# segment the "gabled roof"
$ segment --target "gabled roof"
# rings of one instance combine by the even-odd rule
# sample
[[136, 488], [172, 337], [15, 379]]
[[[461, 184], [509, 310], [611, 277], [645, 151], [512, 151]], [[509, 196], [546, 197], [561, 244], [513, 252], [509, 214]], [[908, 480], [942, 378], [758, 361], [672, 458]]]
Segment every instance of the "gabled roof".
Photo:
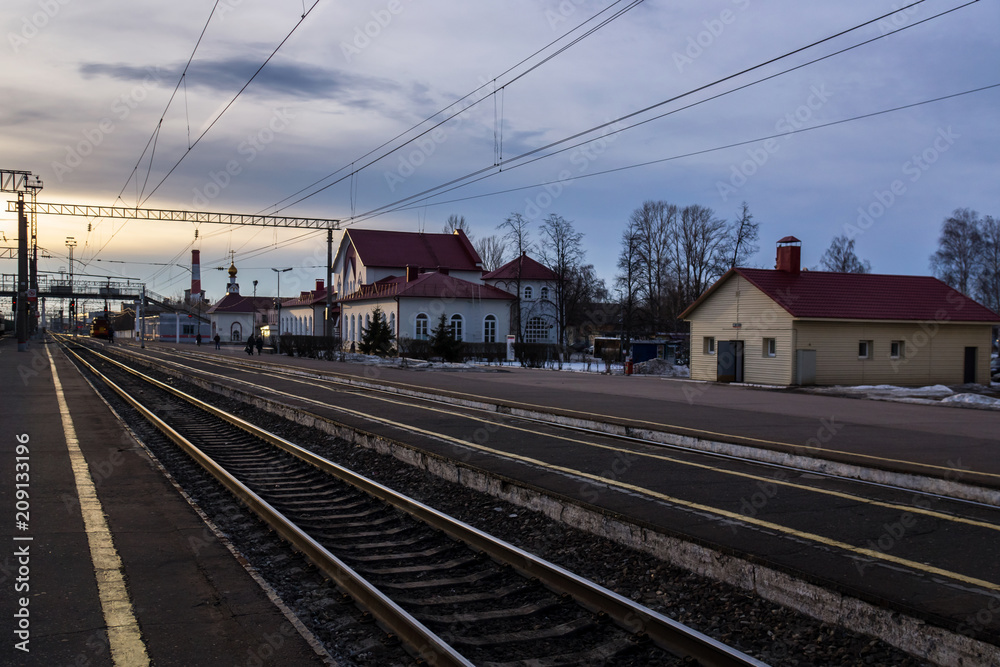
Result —
[[362, 263], [369, 267], [403, 268], [411, 266], [433, 269], [440, 267], [455, 271], [478, 271], [482, 269], [482, 261], [466, 235], [460, 229], [452, 234], [431, 234], [411, 232], [351, 229], [345, 232], [345, 240], [350, 239]]
[[497, 269], [484, 275], [482, 280], [516, 280], [518, 276], [518, 266], [520, 263], [520, 280], [535, 280], [554, 281], [558, 279], [558, 275], [554, 272], [526, 254], [525, 253]]
[[935, 321], [999, 323], [1000, 315], [971, 299], [934, 277], [804, 271], [796, 274], [778, 270], [735, 268], [725, 274], [679, 316], [685, 319], [725, 282], [737, 275], [744, 278], [796, 318], [870, 320]]
[[282, 308], [317, 305], [321, 303], [325, 304], [326, 300], [326, 288], [318, 290], [313, 290], [309, 292], [303, 292], [297, 297], [281, 301]]
[[361, 287], [353, 293], [342, 298], [339, 302], [348, 302], [395, 297], [405, 298], [409, 297], [490, 300], [515, 300], [515, 296], [498, 288], [459, 279], [452, 276], [435, 272], [421, 274], [408, 282], [405, 277], [389, 277]]
[[217, 313], [248, 313], [264, 311], [273, 306], [273, 297], [261, 297], [243, 296], [236, 294], [228, 294], [208, 310], [208, 314]]

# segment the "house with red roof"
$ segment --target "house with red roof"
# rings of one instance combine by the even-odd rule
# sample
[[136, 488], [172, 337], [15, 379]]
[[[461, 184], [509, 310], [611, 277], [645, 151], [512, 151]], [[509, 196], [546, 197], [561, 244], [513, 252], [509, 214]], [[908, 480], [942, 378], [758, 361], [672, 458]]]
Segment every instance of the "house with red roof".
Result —
[[801, 270], [801, 242], [791, 235], [778, 241], [776, 269], [732, 268], [680, 315], [691, 327], [690, 369], [692, 379], [777, 385], [853, 385], [886, 384], [909, 386], [990, 382], [989, 368], [993, 327], [1000, 323], [1000, 316], [934, 277], [838, 273]]
[[442, 271], [458, 279], [481, 283], [483, 270], [482, 261], [463, 230], [457, 230], [452, 234], [435, 234], [381, 230], [348, 229], [343, 236], [334, 259], [332, 269], [335, 293], [347, 296], [363, 285], [371, 284], [389, 276], [401, 276], [408, 266], [420, 272]]
[[370, 326], [372, 313], [377, 306], [384, 315], [394, 335], [401, 339], [428, 340], [443, 314], [457, 341], [494, 343], [502, 342], [509, 328], [510, 303], [516, 299], [512, 294], [485, 284], [456, 278], [445, 271], [419, 272], [413, 266], [401, 276], [391, 276], [363, 286], [340, 300], [342, 319], [342, 337], [345, 345], [360, 342], [365, 329]]
[[[316, 279], [314, 290], [306, 291], [301, 291], [298, 297], [283, 300], [280, 305], [280, 325], [277, 330], [283, 334], [316, 336], [324, 335], [323, 326], [326, 307], [327, 290], [322, 279]], [[330, 315], [334, 330], [338, 328], [339, 307], [333, 306], [333, 311]]]
[[510, 327], [510, 303], [517, 300], [515, 296], [483, 282], [482, 260], [463, 231], [457, 230], [451, 234], [434, 234], [377, 230], [349, 229], [344, 235], [335, 257], [332, 269], [340, 308], [340, 335], [346, 348], [360, 341], [376, 307], [384, 314], [394, 335], [401, 339], [427, 340], [443, 314], [457, 339], [469, 342], [503, 342]]
[[[236, 281], [237, 269], [232, 262], [228, 272], [230, 277], [226, 295], [208, 310], [211, 326], [210, 339], [218, 334], [223, 342], [243, 342], [251, 335], [257, 335], [258, 329], [272, 306], [273, 299], [269, 297], [242, 296], [239, 292], [239, 286]], [[202, 341], [206, 344], [210, 341]]]
[[[494, 271], [484, 274], [481, 279], [487, 284], [518, 296], [512, 304], [514, 311], [510, 319], [514, 327], [520, 326], [519, 339], [527, 343], [556, 343], [558, 336], [558, 323], [555, 293], [558, 276], [552, 270], [525, 254], [523, 254]], [[516, 333], [512, 327], [510, 333]]]

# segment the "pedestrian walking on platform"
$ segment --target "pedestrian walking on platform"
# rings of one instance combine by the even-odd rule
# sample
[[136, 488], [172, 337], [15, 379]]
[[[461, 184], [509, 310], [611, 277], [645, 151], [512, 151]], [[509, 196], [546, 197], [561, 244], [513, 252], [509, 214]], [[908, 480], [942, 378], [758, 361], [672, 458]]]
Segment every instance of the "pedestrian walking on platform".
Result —
[[260, 334], [258, 334], [255, 339], [255, 344], [257, 351], [258, 356], [262, 356], [263, 340], [263, 336]]
[[214, 337], [215, 349], [220, 351], [221, 347], [221, 338], [219, 334], [217, 333]]
[[200, 333], [200, 332], [196, 334], [196, 345], [200, 347], [202, 342], [202, 337]]
[[246, 353], [251, 356], [253, 355], [253, 351], [254, 339], [252, 334], [248, 337], [245, 349]]

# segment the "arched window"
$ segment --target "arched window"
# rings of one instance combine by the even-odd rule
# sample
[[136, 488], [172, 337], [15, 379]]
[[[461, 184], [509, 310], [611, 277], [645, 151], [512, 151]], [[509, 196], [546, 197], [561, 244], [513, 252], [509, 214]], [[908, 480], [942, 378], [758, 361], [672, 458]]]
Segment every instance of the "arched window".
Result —
[[490, 314], [485, 317], [483, 329], [484, 333], [484, 342], [489, 343], [493, 343], [497, 342], [497, 321], [494, 315]]
[[460, 314], [456, 314], [451, 317], [450, 324], [451, 331], [453, 338], [457, 341], [463, 340], [463, 319]]
[[310, 316], [307, 319], [307, 334], [311, 335], [314, 333], [313, 326], [313, 318], [314, 317]]
[[525, 342], [530, 343], [534, 343], [547, 340], [549, 336], [549, 328], [541, 317], [532, 317], [527, 321], [525, 329]]
[[531, 300], [533, 296], [533, 290], [531, 286], [525, 286], [523, 290], [523, 294], [525, 295], [522, 297], [526, 300]]
[[429, 340], [429, 319], [427, 315], [423, 313], [421, 313], [416, 316], [415, 323], [414, 338], [417, 340]]
[[352, 341], [356, 340], [356, 317], [353, 313], [350, 318], [350, 334], [349, 339]]
[[363, 338], [366, 332], [371, 330], [371, 313], [366, 313], [364, 321], [364, 328], [358, 333], [360, 334], [359, 338]]
[[231, 326], [230, 337], [232, 342], [240, 342], [242, 339], [242, 328], [241, 323], [237, 322], [233, 322]]
[[389, 318], [389, 327], [392, 334], [394, 337], [396, 334], [396, 330], [395, 313], [390, 313]]
[[549, 291], [548, 287], [544, 287], [540, 288], [540, 299], [543, 300], [548, 300], [549, 296]]

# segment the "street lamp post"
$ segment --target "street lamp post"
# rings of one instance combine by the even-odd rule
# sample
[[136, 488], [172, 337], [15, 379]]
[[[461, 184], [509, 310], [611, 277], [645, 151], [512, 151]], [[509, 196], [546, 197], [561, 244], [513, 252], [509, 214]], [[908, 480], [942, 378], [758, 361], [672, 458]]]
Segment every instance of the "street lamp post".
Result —
[[275, 300], [277, 315], [277, 328], [276, 351], [280, 356], [281, 317], [280, 316], [281, 305], [280, 284], [280, 274], [292, 270], [292, 267], [291, 267], [281, 269], [275, 268], [270, 269], [277, 273], [277, 296]]
[[[75, 299], [73, 293], [73, 281], [74, 269], [73, 262], [74, 248], [78, 245], [74, 237], [66, 237], [65, 243], [69, 253], [69, 296], [71, 301], [71, 305], [75, 305]], [[75, 307], [72, 307], [70, 313], [72, 322], [71, 326], [73, 335], [75, 338], [77, 334], [76, 327], [76, 318]]]

